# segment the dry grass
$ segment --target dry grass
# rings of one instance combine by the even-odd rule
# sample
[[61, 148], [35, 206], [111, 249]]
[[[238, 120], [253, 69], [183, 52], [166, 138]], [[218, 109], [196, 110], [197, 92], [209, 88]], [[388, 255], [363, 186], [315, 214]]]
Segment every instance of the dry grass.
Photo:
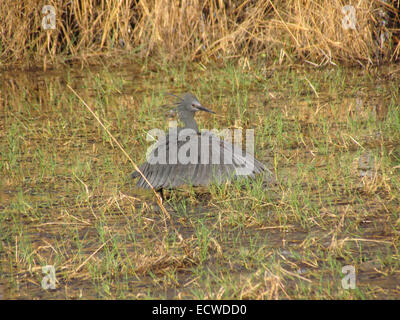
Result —
[[[0, 67], [16, 64], [27, 66], [53, 64], [70, 60], [77, 60], [83, 63], [92, 62], [99, 57], [111, 55], [115, 58], [135, 54], [142, 56], [154, 55], [168, 60], [175, 59], [204, 60], [225, 58], [254, 57], [277, 59], [281, 64], [286, 56], [290, 61], [297, 59], [319, 65], [339, 62], [369, 64], [384, 61], [396, 61], [399, 56], [399, 5], [397, 0], [387, 4], [380, 0], [371, 1], [367, 0], [346, 2], [338, 0], [331, 1], [301, 0], [218, 1], [214, 0], [202, 1], [196, 0], [180, 2], [163, 0], [81, 1], [32, 0], [22, 1], [4, 0], [0, 10]], [[42, 10], [43, 5], [53, 5], [56, 10], [56, 29], [44, 31], [41, 26], [43, 17]], [[342, 6], [354, 5], [356, 17], [356, 29], [343, 30], [342, 23], [343, 17]], [[382, 26], [382, 7], [385, 11], [387, 24]], [[376, 40], [383, 35], [388, 38], [384, 43]]]

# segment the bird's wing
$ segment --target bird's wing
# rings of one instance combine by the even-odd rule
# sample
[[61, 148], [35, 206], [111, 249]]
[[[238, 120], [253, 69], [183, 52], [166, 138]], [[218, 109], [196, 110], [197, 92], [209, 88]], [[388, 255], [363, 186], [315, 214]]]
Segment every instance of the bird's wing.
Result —
[[219, 166], [223, 167], [217, 170], [224, 173], [223, 169], [225, 169], [225, 174], [239, 176], [248, 176], [252, 177], [256, 174], [261, 173], [268, 170], [263, 164], [256, 159], [249, 153], [243, 150], [239, 145], [233, 144], [228, 141], [222, 140], [218, 137], [209, 131], [205, 131], [201, 133], [212, 141], [212, 149], [211, 147], [213, 153], [220, 153], [220, 162]]
[[[147, 161], [139, 167], [154, 188], [173, 188], [190, 184], [196, 186], [207, 185], [214, 181], [220, 183], [230, 180], [235, 177], [246, 176], [251, 177], [266, 170], [265, 166], [251, 155], [242, 150], [239, 146], [231, 144], [230, 142], [222, 140], [212, 133], [208, 131], [204, 131], [200, 134], [196, 134], [188, 135], [184, 141], [177, 139], [176, 135], [168, 135], [164, 138], [160, 139], [147, 158]], [[150, 188], [145, 180], [140, 176], [136, 186], [146, 188]], [[192, 156], [188, 164], [188, 158], [184, 158], [186, 153]], [[135, 172], [130, 176], [138, 178], [139, 173]]]
[[[139, 167], [139, 168], [146, 177], [152, 186], [157, 189], [162, 188], [174, 188], [186, 184], [190, 184], [194, 173], [196, 169], [197, 157], [192, 162], [194, 163], [182, 163], [178, 151], [187, 143], [191, 144], [196, 142], [197, 137], [197, 133], [193, 132], [193, 134], [186, 137], [186, 140], [178, 140], [176, 134], [169, 134], [162, 138], [157, 142], [148, 156], [146, 162]], [[138, 187], [146, 188], [150, 188], [150, 187], [140, 174], [136, 171], [131, 174], [132, 178], [140, 177], [137, 183]]]

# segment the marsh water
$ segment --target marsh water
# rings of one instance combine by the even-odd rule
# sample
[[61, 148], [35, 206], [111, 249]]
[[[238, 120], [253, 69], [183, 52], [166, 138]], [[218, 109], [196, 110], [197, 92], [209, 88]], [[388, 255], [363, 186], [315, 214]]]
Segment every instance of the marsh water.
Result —
[[[129, 65], [122, 67], [99, 67], [25, 72], [5, 71], [0, 74], [0, 176], [0, 299], [141, 299], [148, 298], [191, 299], [343, 299], [400, 298], [399, 212], [400, 168], [399, 66], [390, 65], [371, 70], [335, 67], [318, 68], [266, 66], [218, 66], [207, 68], [196, 64], [179, 67]], [[74, 89], [96, 114], [137, 164], [144, 161], [147, 148], [146, 132], [154, 128], [166, 129], [169, 107], [162, 106], [174, 101], [164, 93], [194, 92], [205, 106], [215, 111], [217, 115], [199, 114], [196, 118], [201, 128], [255, 129], [255, 155], [276, 174], [276, 182], [268, 183], [262, 176], [253, 181], [237, 182], [198, 189], [190, 187], [169, 191], [164, 205], [170, 217], [163, 213], [151, 191], [138, 190], [128, 176], [134, 167], [68, 86]], [[55, 274], [43, 273], [45, 266], [52, 266]], [[48, 287], [45, 279], [54, 281], [54, 288]]]

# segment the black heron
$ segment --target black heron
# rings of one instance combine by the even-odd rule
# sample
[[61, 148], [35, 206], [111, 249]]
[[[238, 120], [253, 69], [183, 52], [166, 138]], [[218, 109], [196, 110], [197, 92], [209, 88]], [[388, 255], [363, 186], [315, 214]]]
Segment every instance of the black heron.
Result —
[[[184, 126], [173, 130], [159, 139], [147, 157], [147, 161], [138, 167], [156, 190], [162, 194], [162, 189], [172, 189], [186, 185], [199, 186], [206, 186], [212, 183], [223, 183], [235, 179], [253, 177], [257, 174], [265, 172], [271, 173], [262, 163], [236, 145], [221, 139], [211, 132], [206, 130], [200, 132], [194, 116], [197, 111], [203, 111], [211, 113], [216, 113], [201, 105], [198, 99], [192, 93], [186, 93], [177, 103], [177, 110], [180, 120]], [[138, 177], [137, 186], [143, 188], [151, 188], [138, 172], [134, 171], [131, 175], [132, 179]]]

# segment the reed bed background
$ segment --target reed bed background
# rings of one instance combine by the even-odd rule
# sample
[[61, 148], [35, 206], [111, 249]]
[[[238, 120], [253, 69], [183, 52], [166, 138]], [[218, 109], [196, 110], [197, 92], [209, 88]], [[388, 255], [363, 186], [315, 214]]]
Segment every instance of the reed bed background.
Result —
[[[282, 62], [305, 61], [317, 65], [332, 63], [358, 64], [367, 65], [398, 60], [400, 47], [399, 38], [399, 1], [367, 0], [356, 1], [280, 0], [249, 0], [245, 1], [199, 0], [178, 1], [160, 0], [79, 0], [29, 0], [23, 1], [3, 0], [0, 9], [0, 68], [19, 66], [25, 67], [54, 65], [78, 60], [83, 63], [94, 63], [98, 57], [113, 57], [116, 63], [127, 56], [158, 57], [168, 61], [185, 59], [203, 61], [236, 58], [257, 58]], [[43, 5], [52, 5], [55, 9], [55, 29], [44, 30], [41, 24], [46, 15], [42, 11]], [[348, 13], [342, 12], [344, 5], [352, 5], [354, 9], [354, 28], [343, 28], [343, 21]]]

